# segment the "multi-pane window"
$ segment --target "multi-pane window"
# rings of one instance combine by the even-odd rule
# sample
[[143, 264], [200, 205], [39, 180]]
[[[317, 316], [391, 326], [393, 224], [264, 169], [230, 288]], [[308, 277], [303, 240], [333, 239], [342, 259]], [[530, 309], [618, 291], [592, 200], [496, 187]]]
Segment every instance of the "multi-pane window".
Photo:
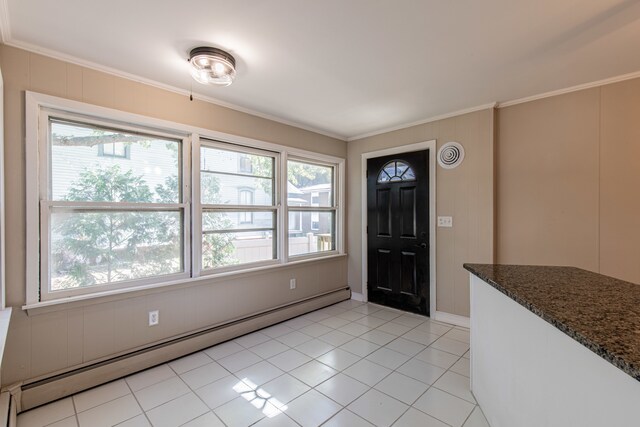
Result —
[[320, 216], [319, 212], [312, 212], [311, 215], [311, 230], [318, 231], [320, 226]]
[[113, 142], [111, 143], [103, 143], [98, 145], [98, 155], [101, 156], [123, 158], [130, 158], [130, 145], [123, 142]]
[[393, 160], [384, 165], [378, 176], [377, 183], [384, 183], [402, 181], [415, 181], [415, 174], [413, 170], [409, 165], [402, 161], [397, 160]]
[[[289, 223], [288, 244], [288, 256], [295, 256], [336, 250], [336, 216], [337, 210], [335, 200], [335, 166], [318, 164], [296, 159], [287, 161], [288, 192], [287, 201]], [[292, 229], [291, 225], [292, 221], [300, 226], [296, 229]]]
[[337, 183], [342, 181], [343, 160], [268, 143], [227, 135], [228, 142], [215, 141], [220, 135], [182, 125], [28, 92], [26, 96], [26, 154], [28, 167], [26, 176], [27, 254], [27, 307], [108, 293], [126, 291], [131, 288], [182, 283], [205, 275], [241, 271], [337, 253], [340, 248], [341, 212], [337, 204]]
[[238, 157], [238, 167], [240, 172], [249, 173], [253, 172], [253, 166], [251, 157], [244, 154], [239, 154]]
[[[240, 148], [235, 149], [215, 142], [202, 142], [200, 153], [200, 188], [202, 212], [202, 266], [205, 270], [273, 260], [277, 258], [277, 213], [275, 185], [277, 154], [260, 151], [246, 152]], [[241, 157], [252, 164], [251, 168], [242, 167]]]
[[[241, 189], [239, 192], [239, 197], [240, 205], [253, 205], [253, 190]], [[242, 224], [249, 224], [253, 222], [253, 212], [248, 211], [239, 212], [239, 222]]]
[[[104, 127], [93, 124], [50, 117], [48, 121], [49, 147], [47, 151], [49, 175], [47, 186], [41, 188], [41, 215], [49, 231], [41, 236], [43, 257], [41, 277], [47, 279], [47, 286], [41, 287], [41, 299], [50, 299], [66, 294], [86, 293], [96, 287], [115, 286], [150, 278], [161, 279], [185, 272], [184, 239], [185, 206], [181, 189], [182, 177], [181, 154], [182, 140]], [[130, 147], [140, 154], [139, 161], [120, 162], [117, 156], [95, 156], [96, 147]]]

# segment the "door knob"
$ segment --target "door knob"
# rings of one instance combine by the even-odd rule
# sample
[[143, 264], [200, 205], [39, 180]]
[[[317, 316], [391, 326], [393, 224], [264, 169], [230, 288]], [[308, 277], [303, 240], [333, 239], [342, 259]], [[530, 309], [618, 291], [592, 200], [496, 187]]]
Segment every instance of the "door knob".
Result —
[[426, 243], [422, 243], [418, 245], [414, 245], [414, 246], [419, 247], [425, 249], [427, 248], [427, 244]]

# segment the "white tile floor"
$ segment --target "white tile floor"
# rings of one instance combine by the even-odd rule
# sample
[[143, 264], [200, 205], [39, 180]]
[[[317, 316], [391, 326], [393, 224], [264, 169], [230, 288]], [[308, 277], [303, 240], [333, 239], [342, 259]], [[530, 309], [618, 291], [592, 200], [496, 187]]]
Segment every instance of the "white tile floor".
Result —
[[371, 304], [365, 304], [350, 300], [319, 310], [168, 363], [23, 413], [18, 416], [18, 427], [55, 426], [59, 427], [140, 426], [344, 426], [353, 427], [364, 426], [489, 427], [469, 388], [469, 330], [433, 321], [427, 318]]

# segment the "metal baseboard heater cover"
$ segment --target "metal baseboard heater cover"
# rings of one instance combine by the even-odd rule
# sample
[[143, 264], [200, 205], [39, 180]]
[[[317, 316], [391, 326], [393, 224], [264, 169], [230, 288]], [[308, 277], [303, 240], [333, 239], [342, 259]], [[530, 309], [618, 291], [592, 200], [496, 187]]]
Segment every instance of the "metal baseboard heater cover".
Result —
[[309, 312], [350, 298], [350, 289], [345, 287], [232, 321], [122, 355], [70, 371], [21, 385], [21, 390], [17, 395], [17, 412], [25, 411], [36, 407], [129, 375], [238, 337]]

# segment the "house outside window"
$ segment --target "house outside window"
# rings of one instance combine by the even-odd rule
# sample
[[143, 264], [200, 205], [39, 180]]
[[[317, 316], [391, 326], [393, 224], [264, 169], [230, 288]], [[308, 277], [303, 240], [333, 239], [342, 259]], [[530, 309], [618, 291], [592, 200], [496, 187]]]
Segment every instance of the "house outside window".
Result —
[[317, 212], [312, 212], [311, 215], [311, 230], [318, 231], [320, 228], [320, 214]]
[[[253, 205], [253, 190], [241, 189], [243, 190], [239, 190], [239, 200], [241, 205]], [[244, 224], [249, 224], [253, 223], [253, 213], [245, 211], [239, 213], [239, 223]]]
[[105, 157], [111, 157], [129, 159], [131, 158], [130, 152], [131, 146], [127, 144], [120, 142], [115, 142], [111, 143], [98, 144], [98, 155]]
[[289, 212], [289, 219], [288, 228], [290, 236], [297, 234], [302, 235], [302, 212]]
[[252, 161], [251, 157], [243, 154], [239, 154], [238, 157], [238, 166], [239, 172], [250, 173], [254, 170], [253, 169]]

